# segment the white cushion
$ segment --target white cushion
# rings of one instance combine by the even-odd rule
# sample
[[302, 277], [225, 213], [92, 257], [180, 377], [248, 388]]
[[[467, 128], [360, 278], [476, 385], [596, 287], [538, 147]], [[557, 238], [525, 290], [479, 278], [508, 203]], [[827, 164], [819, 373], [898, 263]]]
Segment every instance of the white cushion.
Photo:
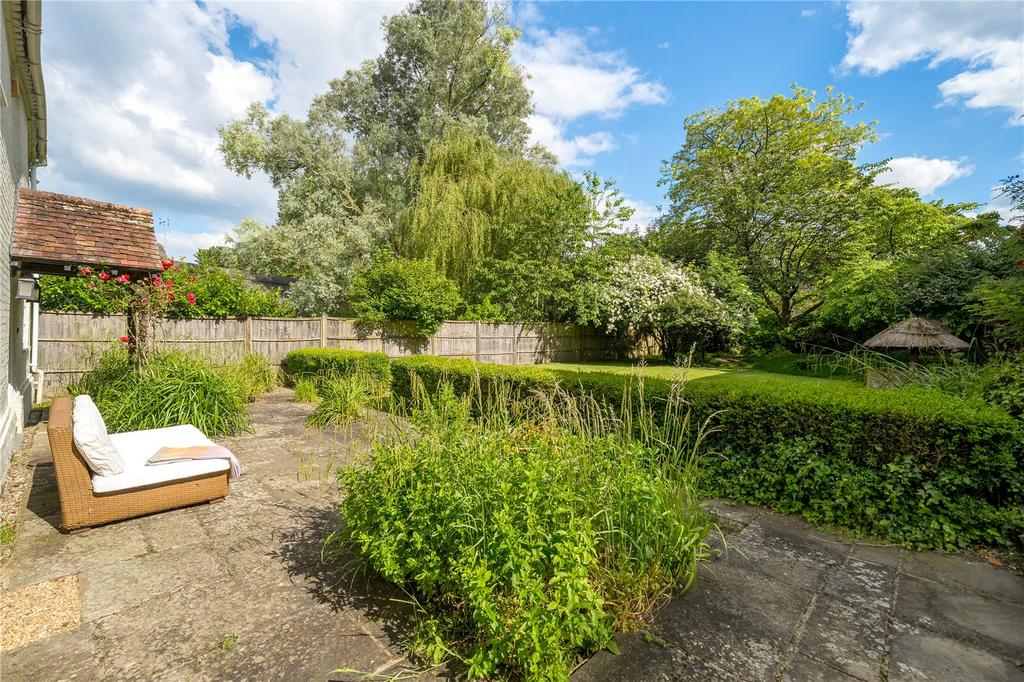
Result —
[[199, 445], [216, 445], [195, 427], [190, 424], [156, 429], [110, 435], [111, 440], [124, 461], [125, 469], [122, 473], [112, 476], [92, 476], [93, 492], [104, 493], [123, 491], [229, 470], [231, 464], [225, 459], [193, 460], [147, 465], [147, 460], [163, 447], [187, 447]]
[[90, 396], [80, 395], [74, 398], [72, 419], [73, 425], [73, 442], [94, 474], [112, 476], [120, 474], [126, 469], [121, 456], [108, 435], [104, 420]]

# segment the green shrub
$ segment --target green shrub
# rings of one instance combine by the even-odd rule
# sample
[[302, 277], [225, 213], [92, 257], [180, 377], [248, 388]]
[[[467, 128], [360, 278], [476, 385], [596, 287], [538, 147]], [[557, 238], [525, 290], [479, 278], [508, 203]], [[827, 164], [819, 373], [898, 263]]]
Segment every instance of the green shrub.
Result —
[[[707, 439], [716, 456], [710, 458], [704, 484], [715, 494], [804, 515], [810, 520], [834, 525], [915, 547], [957, 548], [972, 543], [1024, 545], [1024, 517], [1017, 506], [1024, 500], [1024, 432], [1011, 417], [978, 401], [959, 400], [929, 389], [876, 390], [843, 382], [797, 377], [729, 373], [687, 382], [686, 396], [699, 422], [718, 414], [718, 430]], [[462, 394], [479, 374], [485, 393], [507, 382], [519, 396], [560, 381], [566, 389], [620, 406], [637, 378], [612, 373], [551, 371], [536, 367], [504, 367], [424, 356], [395, 360], [393, 385], [396, 396], [411, 399], [409, 373], [422, 377], [428, 389], [447, 379]], [[671, 382], [647, 378], [642, 383], [646, 403], [657, 409], [673, 391]]]
[[444, 320], [453, 318], [463, 305], [456, 283], [437, 270], [430, 261], [395, 258], [386, 253], [375, 257], [370, 267], [356, 274], [352, 280], [349, 296], [349, 304], [361, 323], [375, 328], [388, 321], [410, 321], [420, 336], [429, 336], [437, 331]]
[[236, 434], [249, 428], [245, 407], [246, 397], [237, 381], [230, 379], [199, 356], [181, 352], [159, 352], [152, 354], [143, 368], [136, 368], [129, 358], [126, 350], [118, 348], [107, 352], [100, 359], [96, 368], [85, 374], [80, 381], [69, 387], [71, 395], [88, 394], [93, 398], [112, 433], [190, 424], [212, 437]]
[[316, 383], [313, 378], [305, 377], [296, 380], [293, 401], [301, 403], [310, 403], [317, 402], [319, 398], [317, 391]]
[[[622, 432], [613, 416], [591, 401], [550, 393], [535, 398], [531, 408], [513, 400], [510, 388], [494, 398], [478, 419], [471, 419], [469, 398], [457, 399], [450, 384], [440, 383], [432, 400], [414, 379], [412, 383], [414, 437], [405, 434], [376, 443], [369, 458], [339, 472], [345, 528], [330, 540], [338, 550], [352, 545], [365, 562], [392, 582], [412, 588], [423, 610], [413, 638], [424, 656], [438, 661], [453, 653], [467, 662], [471, 678], [567, 679], [580, 654], [613, 645], [614, 631], [630, 627], [668, 588], [690, 582], [708, 549], [703, 540], [710, 530], [695, 493], [696, 459], [690, 450], [664, 448], [664, 434], [653, 428], [647, 441]], [[681, 423], [678, 411], [667, 416]]]
[[386, 354], [337, 349], [306, 348], [288, 353], [281, 364], [286, 375], [293, 381], [306, 377], [321, 379], [328, 377], [340, 377], [360, 373], [384, 382], [391, 382], [391, 362]]

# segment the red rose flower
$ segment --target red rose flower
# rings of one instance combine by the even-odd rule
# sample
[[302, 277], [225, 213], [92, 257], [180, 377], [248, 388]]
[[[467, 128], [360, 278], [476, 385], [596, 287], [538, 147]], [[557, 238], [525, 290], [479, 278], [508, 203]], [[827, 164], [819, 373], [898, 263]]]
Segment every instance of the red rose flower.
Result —
[[125, 273], [116, 277], [116, 281], [123, 284], [128, 283], [131, 279], [130, 274]]
[[163, 270], [166, 271], [170, 269], [174, 266], [175, 262], [173, 259], [168, 259], [166, 260], [162, 260], [161, 263]]
[[174, 301], [175, 299], [175, 295], [172, 293], [168, 293], [167, 296], [167, 300], [170, 301]]
[[174, 282], [171, 280], [166, 280], [164, 284], [167, 288], [172, 289], [174, 288]]
[[189, 305], [195, 305], [196, 301], [196, 297], [194, 293], [190, 292], [186, 294], [186, 298], [188, 302]]
[[152, 279], [152, 281], [153, 285], [158, 286], [158, 287], [162, 285], [162, 279], [159, 275], [155, 275]]
[[129, 343], [131, 339], [127, 336], [120, 336], [119, 341], [123, 343]]
[[85, 277], [89, 276], [92, 272], [91, 268], [87, 267], [82, 267], [80, 270], [80, 276]]
[[100, 274], [99, 272], [98, 278], [103, 281], [106, 281], [110, 279], [110, 274], [105, 272], [101, 272]]

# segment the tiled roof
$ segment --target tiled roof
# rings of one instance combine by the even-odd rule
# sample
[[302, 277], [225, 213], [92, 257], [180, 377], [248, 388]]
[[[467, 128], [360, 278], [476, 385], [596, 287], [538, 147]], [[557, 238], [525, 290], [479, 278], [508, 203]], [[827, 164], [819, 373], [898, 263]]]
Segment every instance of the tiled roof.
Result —
[[161, 252], [154, 233], [152, 212], [148, 210], [55, 193], [24, 188], [19, 190], [11, 260], [39, 263], [105, 265], [115, 269], [160, 270]]

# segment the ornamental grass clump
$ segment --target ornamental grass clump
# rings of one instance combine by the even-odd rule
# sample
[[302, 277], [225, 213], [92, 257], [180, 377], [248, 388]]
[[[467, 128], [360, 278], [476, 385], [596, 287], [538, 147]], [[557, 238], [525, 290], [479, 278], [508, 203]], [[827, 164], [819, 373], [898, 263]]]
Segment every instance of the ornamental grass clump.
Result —
[[639, 400], [639, 416], [623, 419], [604, 404], [554, 389], [519, 401], [500, 391], [457, 397], [450, 384], [442, 383], [431, 397], [414, 377], [415, 396], [410, 414], [411, 427], [376, 443], [368, 458], [338, 473], [343, 493], [341, 509], [346, 526], [327, 541], [338, 552], [353, 548], [368, 566], [411, 593], [421, 608], [412, 643], [420, 655], [437, 662], [455, 655], [474, 678], [516, 677], [567, 680], [573, 667], [586, 653], [613, 646], [616, 631], [630, 628], [673, 587], [690, 585], [709, 550], [704, 540], [712, 528], [700, 509], [695, 485], [702, 429], [690, 428], [681, 394], [675, 394], [663, 408], [671, 418], [656, 421]]
[[246, 354], [240, 361], [223, 366], [217, 369], [225, 379], [234, 384], [237, 390], [246, 402], [254, 402], [259, 396], [272, 390], [276, 387], [277, 383], [275, 370], [267, 359], [255, 354]]
[[300, 403], [313, 403], [319, 400], [315, 379], [309, 378], [300, 378], [295, 383], [293, 401]]
[[182, 352], [153, 352], [140, 367], [129, 356], [127, 350], [118, 348], [103, 354], [96, 367], [68, 389], [72, 395], [87, 394], [93, 398], [111, 433], [141, 430], [186, 424], [191, 424], [211, 437], [236, 434], [249, 428], [245, 407], [246, 397], [240, 389], [237, 382], [225, 377], [221, 370], [212, 366], [200, 356]]
[[313, 384], [322, 400], [307, 418], [307, 424], [317, 429], [332, 428], [342, 428], [363, 417], [369, 409], [381, 407], [390, 391], [389, 386], [374, 377], [360, 373], [342, 376], [331, 375]]

